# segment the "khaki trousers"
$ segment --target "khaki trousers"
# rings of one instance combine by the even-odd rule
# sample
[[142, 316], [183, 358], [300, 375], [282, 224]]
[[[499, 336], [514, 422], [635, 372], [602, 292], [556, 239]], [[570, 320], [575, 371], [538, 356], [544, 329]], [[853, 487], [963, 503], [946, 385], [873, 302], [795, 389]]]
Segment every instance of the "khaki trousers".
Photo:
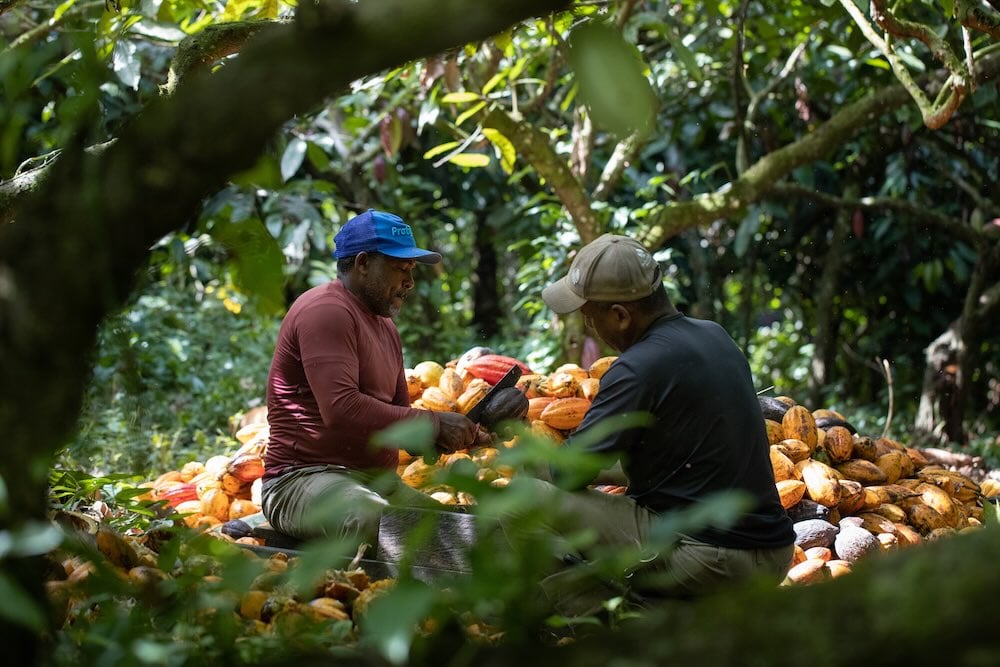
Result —
[[264, 483], [262, 489], [262, 511], [272, 527], [282, 533], [302, 540], [319, 537], [336, 537], [374, 544], [378, 534], [379, 520], [385, 506], [416, 507], [441, 510], [442, 504], [404, 484], [397, 475], [390, 473], [377, 476], [336, 466], [312, 466], [294, 470]]
[[[635, 549], [641, 555], [638, 566], [619, 573], [616, 579], [594, 577], [583, 567], [570, 565], [560, 568], [542, 582], [543, 590], [557, 612], [567, 615], [593, 614], [608, 597], [627, 592], [643, 597], [665, 598], [689, 598], [710, 594], [725, 585], [761, 578], [778, 585], [783, 579], [792, 560], [794, 545], [771, 549], [735, 549], [708, 544], [683, 536], [667, 554], [650, 549], [651, 528], [659, 517], [625, 496], [612, 495], [590, 490], [569, 493], [547, 482], [531, 478], [518, 478], [512, 483], [538, 499], [538, 505], [545, 508], [546, 528], [559, 536], [589, 532], [594, 538], [590, 546], [577, 549], [578, 560], [589, 561], [616, 547]], [[512, 517], [510, 531], [516, 531], [516, 517]]]

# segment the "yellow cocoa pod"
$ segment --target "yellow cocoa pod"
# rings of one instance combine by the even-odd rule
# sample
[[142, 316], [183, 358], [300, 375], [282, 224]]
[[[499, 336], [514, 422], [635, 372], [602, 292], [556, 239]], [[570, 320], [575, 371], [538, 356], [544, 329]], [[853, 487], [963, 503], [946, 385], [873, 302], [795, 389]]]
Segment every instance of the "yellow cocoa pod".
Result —
[[866, 436], [861, 436], [855, 435], [853, 439], [852, 458], [865, 460], [873, 462], [877, 459], [878, 454], [875, 442], [870, 438]]
[[862, 484], [854, 480], [839, 480], [839, 484], [841, 488], [841, 497], [837, 507], [838, 510], [842, 516], [848, 516], [854, 514], [862, 509], [865, 499], [865, 490]]
[[992, 478], [985, 478], [980, 484], [980, 489], [983, 496], [990, 498], [1000, 495], [1000, 481]]
[[801, 473], [796, 467], [794, 462], [781, 452], [777, 446], [771, 446], [769, 449], [771, 465], [774, 477], [776, 483], [788, 480], [801, 480]]
[[423, 458], [419, 457], [410, 462], [404, 469], [400, 476], [403, 482], [413, 488], [420, 488], [429, 484], [437, 468], [434, 466], [424, 463]]
[[412, 402], [420, 398], [424, 388], [423, 382], [413, 369], [404, 369], [404, 375], [407, 385], [409, 400]]
[[826, 561], [818, 559], [808, 559], [791, 567], [787, 574], [786, 580], [795, 585], [804, 585], [813, 584], [827, 579], [831, 576], [829, 571], [826, 567]]
[[915, 528], [905, 523], [896, 523], [894, 526], [899, 547], [904, 547], [917, 546], [923, 542], [921, 535]]
[[568, 363], [562, 365], [555, 369], [554, 373], [567, 373], [573, 376], [578, 380], [588, 379], [590, 376], [587, 370], [574, 363]]
[[560, 430], [572, 430], [579, 426], [590, 406], [590, 401], [586, 399], [577, 397], [571, 397], [557, 399], [544, 408], [540, 415], [540, 420], [553, 428]]
[[562, 443], [565, 438], [564, 434], [559, 430], [549, 425], [545, 422], [539, 419], [531, 421], [531, 431], [537, 435], [547, 438], [557, 443]]
[[848, 479], [852, 479], [865, 485], [872, 484], [884, 484], [886, 481], [886, 475], [878, 466], [871, 462], [861, 459], [853, 459], [836, 465], [835, 468]]
[[817, 546], [805, 550], [805, 555], [807, 559], [819, 559], [825, 562], [832, 560], [832, 553], [829, 548], [821, 546]]
[[807, 459], [796, 464], [802, 476], [802, 481], [806, 484], [808, 498], [826, 507], [834, 508], [839, 504], [841, 493], [841, 488], [834, 470], [822, 463], [811, 459]]
[[784, 433], [781, 425], [779, 422], [769, 419], [765, 419], [765, 424], [769, 445], [775, 445], [784, 439]]
[[946, 525], [954, 528], [961, 527], [964, 522], [964, 514], [960, 509], [960, 504], [956, 503], [947, 492], [937, 486], [927, 483], [922, 483], [915, 488], [921, 495], [922, 502], [933, 509], [944, 518]]
[[885, 483], [892, 484], [904, 476], [904, 465], [912, 472], [912, 464], [910, 460], [903, 451], [896, 450], [892, 450], [878, 457], [875, 463], [882, 471], [885, 475]]
[[437, 386], [441, 376], [444, 371], [444, 367], [436, 361], [423, 361], [414, 366], [413, 370], [415, 374], [420, 380], [425, 389], [429, 387]]
[[530, 398], [528, 410], [526, 418], [531, 422], [540, 419], [541, 415], [545, 408], [553, 402], [560, 399], [550, 396], [539, 396], [534, 398]]
[[458, 407], [455, 401], [450, 398], [438, 386], [430, 386], [425, 389], [421, 395], [420, 399], [425, 407], [433, 411], [446, 412], [458, 412]]
[[837, 463], [843, 462], [850, 459], [853, 451], [853, 436], [849, 430], [842, 426], [833, 426], [826, 429], [823, 445], [830, 457], [832, 462]]
[[465, 391], [465, 386], [462, 379], [454, 368], [449, 367], [444, 369], [439, 379], [438, 386], [447, 397], [453, 401], [459, 397]]
[[905, 510], [897, 505], [889, 503], [883, 503], [873, 510], [875, 513], [888, 519], [894, 523], [905, 523], [907, 518]]
[[930, 506], [919, 503], [914, 503], [906, 509], [909, 524], [924, 535], [936, 529], [948, 527], [947, 520], [936, 510]]
[[189, 482], [198, 475], [204, 472], [205, 469], [204, 464], [199, 461], [192, 461], [185, 464], [180, 471], [181, 480], [185, 482]]
[[489, 390], [489, 385], [485, 381], [478, 379], [474, 379], [457, 398], [455, 402], [459, 412], [466, 414], [485, 397]]
[[590, 377], [599, 380], [607, 371], [610, 366], [617, 360], [618, 356], [606, 356], [594, 361], [591, 365], [588, 370]]
[[578, 397], [579, 393], [579, 380], [573, 375], [569, 373], [554, 373], [545, 377], [540, 381], [539, 388], [541, 395], [562, 398]]
[[201, 513], [208, 516], [213, 516], [221, 521], [227, 521], [229, 518], [230, 497], [220, 488], [214, 488], [209, 490], [200, 498], [201, 506]]
[[852, 565], [850, 561], [839, 559], [833, 559], [825, 562], [825, 566], [829, 572], [831, 578], [836, 578], [850, 573], [852, 569]]
[[233, 520], [259, 513], [260, 509], [257, 505], [250, 500], [244, 499], [235, 499], [230, 504], [228, 510], [228, 519]]
[[784, 439], [778, 442], [775, 446], [784, 454], [795, 463], [810, 458], [812, 451], [807, 444], [800, 440], [794, 439]]
[[776, 486], [781, 504], [785, 509], [789, 509], [799, 503], [804, 496], [806, 489], [805, 483], [796, 479], [788, 479], [776, 482]]
[[243, 618], [251, 620], [259, 620], [261, 611], [265, 603], [270, 598], [270, 593], [259, 590], [248, 590], [241, 598], [239, 609], [239, 613]]
[[596, 397], [600, 387], [600, 381], [594, 378], [587, 378], [580, 380], [580, 388], [579, 393], [580, 397], [584, 398], [591, 401]]
[[786, 439], [798, 439], [807, 444], [814, 451], [818, 443], [818, 433], [815, 420], [809, 410], [803, 406], [796, 405], [789, 408], [782, 419], [782, 428]]

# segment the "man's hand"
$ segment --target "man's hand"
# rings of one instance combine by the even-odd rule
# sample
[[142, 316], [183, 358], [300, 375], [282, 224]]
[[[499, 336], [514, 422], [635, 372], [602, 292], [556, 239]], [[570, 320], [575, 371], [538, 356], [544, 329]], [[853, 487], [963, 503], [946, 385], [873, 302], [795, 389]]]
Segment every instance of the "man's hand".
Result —
[[443, 451], [449, 453], [470, 447], [478, 442], [478, 426], [462, 414], [451, 412], [439, 412], [440, 430], [436, 446]]

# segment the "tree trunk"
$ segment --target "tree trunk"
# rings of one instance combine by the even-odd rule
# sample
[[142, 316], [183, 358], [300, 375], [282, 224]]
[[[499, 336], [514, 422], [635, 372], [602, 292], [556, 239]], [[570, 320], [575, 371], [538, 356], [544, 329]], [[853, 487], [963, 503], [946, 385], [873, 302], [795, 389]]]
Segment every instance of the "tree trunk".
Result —
[[[810, 391], [811, 406], [821, 407], [824, 390], [830, 382], [838, 345], [838, 331], [840, 323], [840, 313], [835, 301], [839, 285], [838, 277], [844, 261], [844, 242], [849, 232], [851, 212], [844, 207], [836, 211], [833, 231], [829, 247], [823, 260], [823, 266], [815, 301], [815, 334], [813, 339], [814, 347], [811, 364]], [[853, 183], [845, 188], [844, 199], [855, 199], [858, 195], [858, 187]]]
[[477, 337], [483, 340], [490, 340], [500, 334], [500, 322], [503, 318], [498, 291], [498, 260], [495, 244], [495, 231], [486, 212], [481, 211], [476, 214], [475, 251], [476, 267], [471, 276], [473, 287], [473, 317], [472, 324]]
[[962, 409], [959, 401], [960, 395], [958, 390], [959, 374], [959, 357], [962, 345], [960, 333], [961, 323], [956, 320], [926, 348], [926, 362], [922, 390], [915, 427], [918, 431], [936, 441], [948, 441], [964, 443], [964, 434], [961, 427], [962, 421]]

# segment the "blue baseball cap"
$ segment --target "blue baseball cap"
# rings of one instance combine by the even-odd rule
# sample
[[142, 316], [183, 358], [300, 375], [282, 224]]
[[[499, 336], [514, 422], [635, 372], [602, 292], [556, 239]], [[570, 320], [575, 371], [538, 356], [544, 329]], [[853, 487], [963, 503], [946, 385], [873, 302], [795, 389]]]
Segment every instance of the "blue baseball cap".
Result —
[[370, 209], [347, 221], [334, 238], [335, 248], [334, 256], [338, 259], [357, 256], [360, 252], [376, 252], [398, 259], [412, 259], [425, 264], [434, 264], [441, 261], [441, 254], [416, 247], [411, 227], [398, 216], [390, 213]]

